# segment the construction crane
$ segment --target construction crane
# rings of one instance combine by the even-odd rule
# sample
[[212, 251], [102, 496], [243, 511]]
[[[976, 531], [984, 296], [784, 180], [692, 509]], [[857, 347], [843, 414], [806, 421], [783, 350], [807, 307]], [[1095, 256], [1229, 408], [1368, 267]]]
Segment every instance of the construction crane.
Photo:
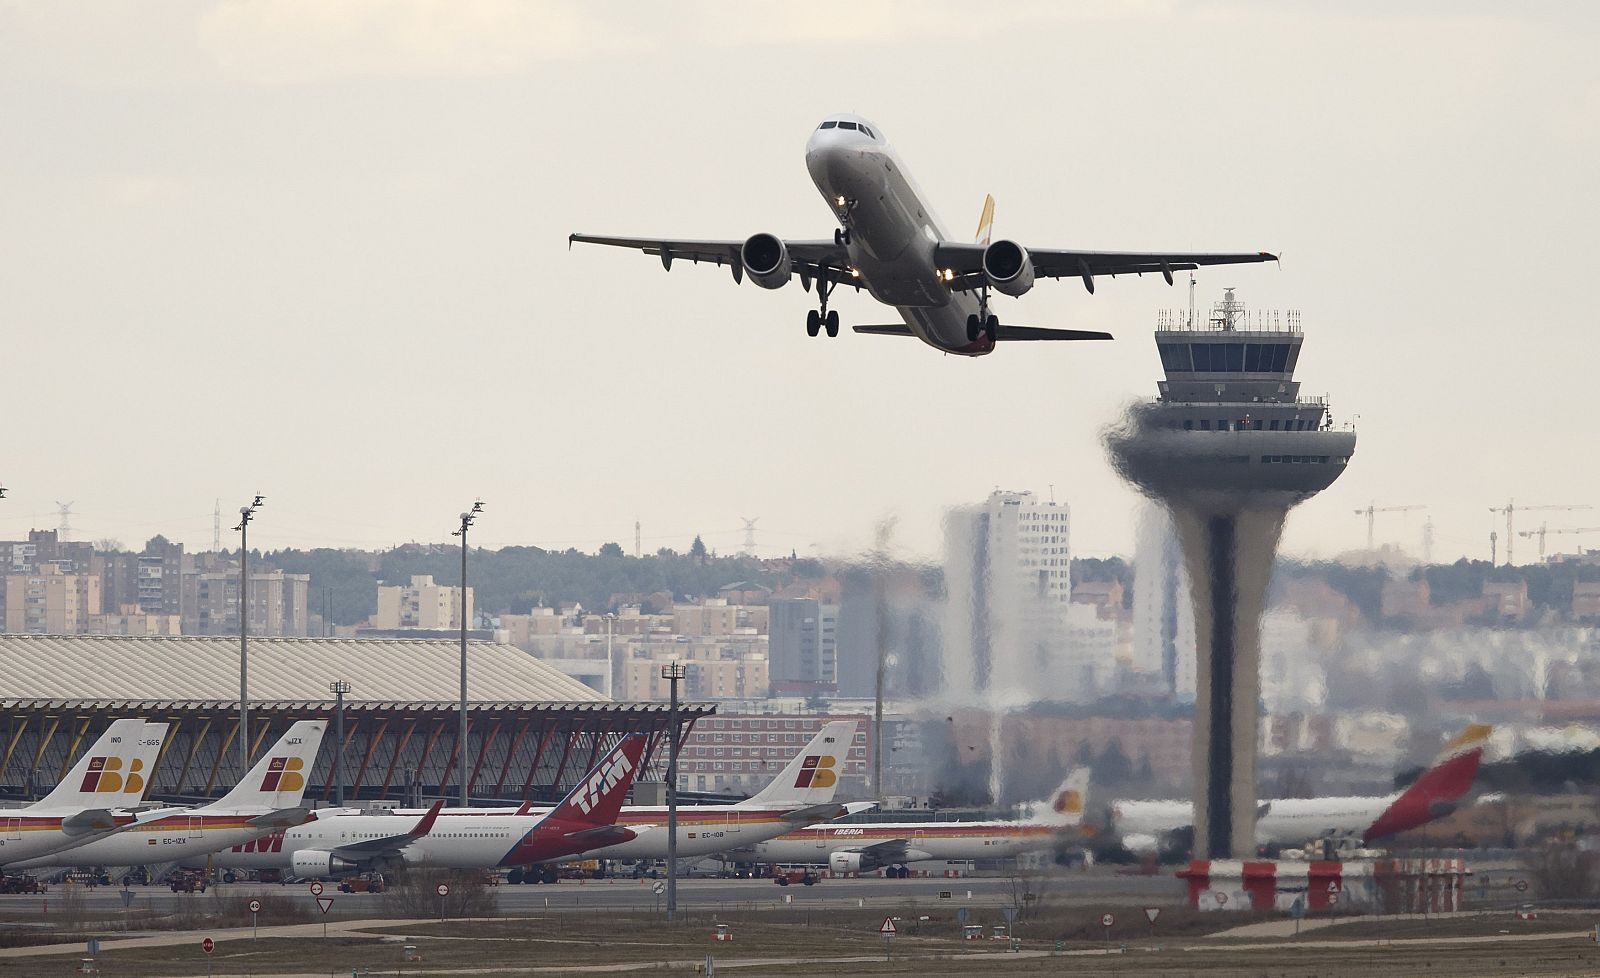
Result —
[[1367, 542], [1366, 549], [1371, 552], [1374, 548], [1375, 514], [1386, 512], [1401, 512], [1427, 508], [1425, 505], [1412, 505], [1377, 507], [1374, 501], [1367, 508], [1354, 510], [1355, 515], [1367, 517]]
[[1565, 505], [1542, 505], [1517, 507], [1512, 499], [1502, 507], [1489, 507], [1491, 513], [1504, 513], [1506, 522], [1506, 566], [1514, 566], [1513, 549], [1515, 535], [1514, 528], [1514, 513], [1518, 511], [1567, 511], [1594, 508], [1587, 504]]
[[1548, 528], [1546, 524], [1542, 523], [1538, 530], [1519, 531], [1518, 535], [1525, 538], [1532, 537], [1537, 537], [1539, 542], [1539, 554], [1541, 561], [1546, 557], [1546, 534], [1555, 534], [1571, 533], [1578, 534], [1596, 532], [1600, 532], [1600, 527], [1557, 528], [1553, 529]]

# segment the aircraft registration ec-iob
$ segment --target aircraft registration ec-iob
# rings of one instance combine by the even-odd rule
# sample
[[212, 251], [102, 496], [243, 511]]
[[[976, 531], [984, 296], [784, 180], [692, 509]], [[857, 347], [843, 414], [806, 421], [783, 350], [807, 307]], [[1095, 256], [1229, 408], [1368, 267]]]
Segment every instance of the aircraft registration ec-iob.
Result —
[[839, 222], [831, 240], [785, 240], [764, 231], [742, 240], [687, 240], [570, 235], [568, 241], [637, 249], [658, 257], [669, 271], [674, 258], [729, 266], [736, 284], [747, 276], [764, 289], [778, 289], [797, 276], [806, 292], [815, 287], [819, 307], [807, 313], [807, 335], [839, 333], [838, 312], [827, 308], [831, 292], [841, 283], [865, 289], [878, 301], [895, 308], [904, 322], [884, 325], [853, 325], [854, 332], [915, 337], [943, 352], [977, 357], [992, 351], [997, 341], [1111, 339], [1109, 333], [1002, 324], [990, 308], [990, 291], [1013, 297], [1026, 293], [1039, 278], [1080, 277], [1091, 294], [1100, 275], [1160, 273], [1170, 286], [1173, 272], [1206, 266], [1276, 260], [1266, 252], [1240, 253], [1120, 252], [1026, 248], [1011, 240], [991, 240], [993, 198], [987, 198], [974, 243], [950, 240], [903, 164], [876, 125], [857, 115], [834, 115], [820, 123], [806, 146], [806, 168]]

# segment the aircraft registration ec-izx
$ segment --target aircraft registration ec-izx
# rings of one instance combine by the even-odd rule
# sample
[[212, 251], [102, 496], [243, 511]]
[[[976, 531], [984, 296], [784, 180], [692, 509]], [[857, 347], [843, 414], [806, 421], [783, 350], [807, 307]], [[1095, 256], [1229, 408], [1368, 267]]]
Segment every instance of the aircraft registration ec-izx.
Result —
[[1111, 339], [1106, 332], [1002, 324], [990, 308], [990, 291], [1013, 297], [1026, 293], [1039, 278], [1079, 277], [1092, 294], [1097, 276], [1160, 273], [1170, 286], [1175, 271], [1214, 265], [1275, 261], [1267, 252], [1239, 253], [1121, 252], [1027, 248], [1011, 240], [991, 240], [993, 198], [987, 198], [974, 243], [951, 240], [878, 126], [856, 115], [834, 115], [821, 122], [806, 145], [806, 168], [839, 222], [832, 240], [787, 240], [762, 231], [742, 240], [683, 240], [570, 235], [568, 241], [635, 249], [658, 257], [669, 271], [674, 258], [729, 266], [736, 284], [747, 277], [764, 289], [778, 289], [797, 276], [808, 293], [814, 285], [819, 307], [807, 312], [807, 335], [838, 335], [839, 313], [828, 308], [829, 296], [840, 283], [866, 289], [877, 301], [896, 308], [902, 323], [852, 326], [854, 332], [915, 337], [945, 353], [975, 356], [991, 353], [998, 341]]

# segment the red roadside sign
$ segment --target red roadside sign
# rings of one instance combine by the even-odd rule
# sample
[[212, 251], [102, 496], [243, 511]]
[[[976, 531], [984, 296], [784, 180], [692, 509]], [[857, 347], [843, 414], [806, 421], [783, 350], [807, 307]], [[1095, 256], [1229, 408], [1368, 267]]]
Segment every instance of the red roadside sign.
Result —
[[213, 953], [215, 947], [215, 943], [212, 938], [208, 937], [202, 939], [201, 946], [205, 954], [209, 954]]
[[891, 937], [897, 935], [897, 927], [892, 917], [886, 916], [880, 928], [880, 934], [886, 937]]
[[309, 887], [310, 893], [314, 896], [320, 896], [324, 890], [323, 884], [319, 881], [313, 881]]

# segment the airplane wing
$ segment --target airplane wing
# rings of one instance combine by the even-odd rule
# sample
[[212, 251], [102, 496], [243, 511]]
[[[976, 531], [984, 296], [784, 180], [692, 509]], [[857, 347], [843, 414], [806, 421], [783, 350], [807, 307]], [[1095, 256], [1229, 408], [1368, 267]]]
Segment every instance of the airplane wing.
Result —
[[850, 850], [865, 856], [869, 856], [881, 863], [892, 863], [906, 860], [909, 854], [909, 839], [893, 839]]
[[346, 843], [332, 849], [337, 854], [344, 857], [361, 858], [392, 850], [401, 849], [431, 832], [444, 803], [442, 799], [437, 801], [408, 831], [388, 836]]
[[[1204, 266], [1275, 261], [1278, 257], [1266, 252], [1238, 253], [1119, 252], [1028, 248], [1028, 254], [1038, 278], [1082, 277], [1089, 292], [1094, 292], [1093, 278], [1104, 275], [1159, 273], [1171, 284], [1173, 271], [1191, 270]], [[952, 290], [963, 291], [981, 287], [987, 281], [982, 270], [983, 244], [946, 241], [936, 246], [935, 259], [938, 266], [954, 273], [949, 283]]]
[[784, 821], [801, 825], [807, 825], [827, 821], [850, 814], [850, 810], [846, 805], [835, 803], [825, 803], [794, 809], [786, 812], [781, 816]]
[[[1010, 341], [1025, 341], [1110, 340], [1114, 337], [1106, 332], [1011, 325], [1001, 324], [998, 329], [997, 340]], [[907, 325], [903, 324], [858, 324], [851, 327], [854, 332], [865, 334], [886, 335], [912, 337], [916, 336]]]
[[[742, 281], [744, 267], [740, 257], [744, 240], [674, 240], [657, 238], [610, 237], [571, 233], [568, 243], [584, 243], [638, 250], [660, 258], [665, 269], [670, 271], [674, 259], [729, 266], [736, 283]], [[835, 284], [855, 281], [848, 272], [850, 260], [846, 249], [830, 240], [784, 240], [792, 267], [792, 274], [800, 278], [805, 289], [810, 290], [814, 281], [823, 280]]]

